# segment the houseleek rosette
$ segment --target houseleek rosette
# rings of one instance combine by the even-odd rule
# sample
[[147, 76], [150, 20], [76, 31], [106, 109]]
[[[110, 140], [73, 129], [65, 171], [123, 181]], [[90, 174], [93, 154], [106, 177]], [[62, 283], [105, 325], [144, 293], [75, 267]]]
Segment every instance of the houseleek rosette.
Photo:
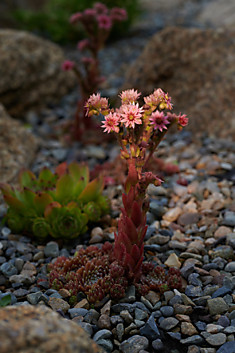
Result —
[[68, 207], [70, 206], [62, 207], [59, 203], [57, 208], [57, 204], [49, 210], [45, 210], [46, 219], [50, 225], [50, 234], [53, 238], [57, 238], [72, 239], [78, 237], [80, 234], [85, 232], [87, 227], [86, 226], [88, 219], [87, 215], [83, 213], [76, 207]]

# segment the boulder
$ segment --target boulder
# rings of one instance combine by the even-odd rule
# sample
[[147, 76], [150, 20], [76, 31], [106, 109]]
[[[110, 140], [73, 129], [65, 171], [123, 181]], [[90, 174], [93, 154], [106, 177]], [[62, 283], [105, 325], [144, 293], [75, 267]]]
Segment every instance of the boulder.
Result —
[[173, 27], [168, 27], [152, 37], [137, 60], [133, 64], [128, 71], [126, 77], [123, 89], [132, 88], [138, 89], [144, 95], [148, 95], [156, 88], [160, 87], [172, 97], [175, 112], [181, 112], [187, 114], [190, 119], [189, 127], [195, 134], [198, 132], [205, 132], [223, 137], [231, 136], [235, 137], [235, 123], [234, 119], [235, 103], [235, 47], [234, 38], [235, 30], [231, 29], [206, 30], [191, 28], [193, 29]]
[[57, 45], [51, 42], [24, 31], [20, 31], [5, 29], [1, 29], [0, 33], [0, 102], [4, 105], [11, 115], [15, 117], [22, 116], [24, 111], [31, 107], [39, 106], [55, 102], [73, 88], [76, 83], [76, 79], [73, 72], [65, 72], [61, 70], [61, 66], [65, 58], [62, 49]]
[[0, 103], [0, 152], [0, 182], [11, 182], [15, 179], [19, 172], [23, 168], [27, 168], [33, 160], [37, 151], [38, 141], [32, 134], [30, 131], [25, 128], [21, 122], [11, 118], [7, 113], [3, 106]]
[[98, 347], [96, 343], [89, 338], [87, 333], [77, 324], [69, 320], [62, 318], [59, 314], [44, 306], [39, 306], [24, 305], [20, 306], [11, 306], [0, 309], [0, 349], [1, 353], [17, 353], [21, 352], [28, 353], [91, 353], [103, 353], [102, 349]]
[[205, 6], [202, 7], [202, 11], [200, 13], [197, 18], [198, 22], [204, 25], [216, 27], [224, 26], [228, 27], [232, 27], [235, 28], [235, 7], [234, 0], [213, 0], [212, 2], [208, 2]]

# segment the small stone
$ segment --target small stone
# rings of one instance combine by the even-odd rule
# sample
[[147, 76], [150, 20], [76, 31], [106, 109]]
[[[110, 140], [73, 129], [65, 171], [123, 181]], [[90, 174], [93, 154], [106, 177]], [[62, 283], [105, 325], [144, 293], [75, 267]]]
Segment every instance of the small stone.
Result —
[[110, 330], [111, 328], [111, 324], [110, 317], [108, 315], [104, 314], [101, 314], [99, 318], [97, 324], [100, 330], [101, 329], [106, 329]]
[[61, 288], [58, 292], [62, 298], [69, 298], [71, 295], [71, 293], [69, 292], [70, 291], [64, 288]]
[[124, 325], [121, 323], [119, 323], [116, 327], [116, 331], [117, 337], [120, 343], [122, 340], [122, 338], [124, 334]]
[[147, 338], [138, 335], [134, 335], [121, 343], [119, 349], [120, 349], [122, 353], [138, 353], [141, 351], [139, 350], [144, 350], [148, 348], [149, 342]]
[[195, 346], [196, 345], [192, 345], [188, 347], [187, 353], [200, 353], [201, 352], [199, 347]]
[[164, 347], [164, 345], [160, 338], [157, 339], [152, 342], [152, 348], [156, 351], [163, 351]]
[[233, 227], [235, 226], [235, 212], [227, 211], [225, 213], [225, 217], [223, 221], [223, 225]]
[[196, 335], [198, 332], [196, 328], [195, 329], [194, 325], [188, 322], [182, 322], [181, 325], [181, 330], [182, 334], [189, 336]]
[[120, 315], [124, 320], [127, 324], [129, 324], [133, 322], [133, 318], [131, 314], [126, 310], [124, 310], [120, 312]]
[[136, 308], [135, 311], [135, 318], [138, 320], [144, 320], [148, 318], [148, 314], [147, 312], [142, 310], [138, 308]]
[[222, 329], [223, 331], [223, 326], [212, 324], [208, 324], [206, 328], [206, 331], [212, 334], [214, 334], [220, 332]]
[[181, 266], [181, 262], [180, 262], [178, 257], [175, 253], [171, 253], [167, 260], [163, 263], [170, 268], [171, 267], [175, 267], [179, 269]]
[[199, 213], [191, 213], [187, 212], [189, 213], [185, 213], [181, 215], [178, 219], [178, 223], [183, 226], [192, 225], [190, 224], [195, 224], [199, 221], [201, 216], [200, 215]]
[[88, 310], [83, 308], [71, 308], [73, 309], [69, 309], [68, 312], [71, 318], [72, 319], [77, 316], [80, 316], [84, 317], [88, 312]]
[[0, 268], [0, 269], [4, 276], [6, 276], [8, 278], [12, 276], [17, 274], [18, 273], [17, 269], [12, 263], [8, 262], [7, 262], [3, 264], [2, 264]]
[[119, 313], [124, 310], [126, 310], [130, 313], [132, 314], [134, 312], [135, 306], [133, 304], [123, 303], [120, 303], [116, 304], [111, 307], [112, 309], [115, 313]]
[[221, 287], [215, 291], [212, 295], [212, 298], [223, 297], [227, 294], [231, 294], [232, 290], [231, 292], [231, 289], [224, 286]]
[[50, 257], [55, 258], [59, 256], [59, 247], [57, 243], [53, 241], [47, 243], [44, 249], [44, 254], [46, 257]]
[[187, 305], [175, 304], [174, 306], [174, 310], [175, 314], [181, 314], [186, 315], [184, 314], [189, 315], [191, 314], [193, 310], [191, 306]]
[[72, 320], [72, 321], [77, 323], [80, 326], [87, 332], [90, 337], [93, 335], [93, 329], [91, 324], [81, 321], [75, 320], [77, 317]]
[[207, 304], [209, 309], [210, 315], [222, 314], [228, 310], [228, 306], [224, 300], [224, 299], [219, 297], [217, 298], [209, 299], [207, 300]]
[[234, 342], [227, 342], [223, 344], [216, 352], [217, 353], [234, 353], [235, 351], [234, 346]]
[[160, 327], [166, 331], [169, 331], [176, 326], [179, 322], [180, 321], [173, 317], [167, 317], [169, 318], [165, 318], [161, 321], [160, 326]]
[[202, 290], [201, 286], [199, 286], [187, 285], [186, 289], [185, 290], [185, 294], [190, 297], [200, 297], [202, 294]]
[[171, 306], [162, 306], [160, 309], [160, 311], [164, 317], [169, 317], [173, 315], [174, 311], [173, 307]]
[[225, 226], [220, 226], [216, 231], [214, 234], [214, 236], [217, 240], [218, 239], [222, 237], [225, 236], [230, 233], [231, 233], [231, 228], [229, 228]]
[[100, 346], [106, 351], [104, 352], [111, 353], [113, 349], [113, 345], [111, 340], [107, 339], [101, 339], [96, 342], [99, 346]]
[[219, 346], [223, 345], [226, 341], [226, 335], [223, 333], [219, 333], [215, 334], [212, 334], [208, 337], [206, 339], [207, 343], [208, 343], [213, 346]]
[[160, 333], [157, 326], [153, 315], [151, 315], [147, 322], [144, 326], [140, 328], [140, 334], [145, 337], [146, 337], [150, 340], [154, 340], [155, 339], [160, 338]]
[[169, 222], [173, 222], [177, 220], [180, 215], [182, 211], [183, 210], [179, 207], [174, 207], [176, 208], [173, 208], [169, 210], [164, 214], [162, 218], [164, 218], [162, 219]]
[[186, 345], [196, 344], [200, 344], [203, 343], [204, 339], [199, 335], [196, 335], [183, 339], [180, 340], [180, 343]]
[[35, 266], [29, 262], [26, 262], [24, 265], [20, 274], [24, 276], [28, 276], [31, 277], [37, 274], [37, 270]]
[[41, 299], [42, 293], [41, 291], [37, 291], [39, 292], [32, 293], [27, 295], [27, 299], [30, 304], [34, 305], [38, 304]]
[[235, 272], [235, 261], [231, 261], [233, 262], [230, 262], [226, 265], [224, 270], [227, 272]]
[[43, 251], [41, 251], [37, 252], [33, 257], [33, 260], [36, 261], [38, 261], [44, 258], [44, 255]]
[[14, 264], [17, 269], [17, 270], [19, 273], [22, 269], [24, 264], [24, 260], [20, 258], [16, 258], [15, 261], [15, 263]]
[[80, 308], [89, 309], [90, 306], [88, 301], [86, 301], [88, 300], [84, 298], [75, 305], [75, 308]]
[[48, 304], [54, 311], [61, 310], [65, 313], [70, 309], [70, 305], [65, 301], [63, 299], [50, 297], [48, 303]]
[[111, 300], [109, 300], [101, 309], [100, 311], [102, 315], [103, 314], [110, 315], [111, 305]]
[[111, 331], [106, 329], [102, 329], [102, 330], [97, 331], [93, 337], [93, 340], [96, 342], [102, 339], [110, 338], [112, 336], [112, 332]]
[[[149, 301], [150, 301], [153, 306], [158, 302], [160, 301], [160, 297], [159, 293], [157, 293], [153, 291], [149, 291], [149, 292], [146, 296], [145, 294], [145, 298]], [[164, 295], [166, 293], [165, 291]]]

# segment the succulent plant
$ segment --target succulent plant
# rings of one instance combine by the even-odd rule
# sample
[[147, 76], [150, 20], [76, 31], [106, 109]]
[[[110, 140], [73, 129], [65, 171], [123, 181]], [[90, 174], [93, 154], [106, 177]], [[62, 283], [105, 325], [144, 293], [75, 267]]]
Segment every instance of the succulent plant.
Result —
[[56, 261], [48, 265], [49, 273], [49, 282], [51, 287], [57, 290], [63, 288], [68, 289], [71, 295], [70, 300], [70, 305], [75, 305], [77, 301], [77, 296], [79, 292], [83, 292], [87, 297], [88, 301], [92, 304], [100, 301], [108, 294], [112, 299], [117, 300], [125, 296], [126, 288], [131, 284], [135, 285], [139, 294], [144, 295], [150, 290], [154, 290], [162, 292], [174, 288], [181, 289], [181, 278], [179, 269], [169, 269], [168, 273], [160, 266], [156, 266], [152, 263], [143, 263], [138, 270], [139, 276], [130, 278], [128, 269], [125, 268], [125, 264], [121, 265], [117, 260], [113, 251], [113, 247], [111, 243], [106, 242], [101, 248], [94, 246], [90, 246], [85, 249], [81, 249], [75, 253], [74, 257], [68, 258], [62, 256], [57, 258]]
[[89, 170], [87, 166], [74, 162], [68, 165], [64, 162], [56, 168], [55, 173], [44, 167], [37, 178], [30, 170], [25, 170], [20, 173], [19, 179], [20, 189], [12, 188], [9, 184], [1, 183], [0, 188], [3, 194], [5, 200], [9, 207], [6, 214], [5, 219], [12, 231], [20, 233], [25, 233], [39, 239], [44, 239], [50, 236], [54, 238], [67, 239], [75, 238], [87, 230], [87, 223], [90, 221], [94, 222], [99, 221], [100, 217], [108, 211], [109, 207], [106, 198], [102, 195], [103, 185], [103, 178], [99, 177], [89, 182]]

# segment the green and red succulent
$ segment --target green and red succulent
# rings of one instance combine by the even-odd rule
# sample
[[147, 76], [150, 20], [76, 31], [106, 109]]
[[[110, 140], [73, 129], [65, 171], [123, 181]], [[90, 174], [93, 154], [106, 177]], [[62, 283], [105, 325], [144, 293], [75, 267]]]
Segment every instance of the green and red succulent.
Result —
[[89, 221], [95, 222], [100, 220], [101, 216], [107, 212], [109, 208], [107, 200], [102, 194], [104, 184], [101, 176], [89, 182], [89, 170], [87, 166], [74, 162], [68, 165], [65, 163], [60, 164], [56, 169], [54, 174], [50, 169], [44, 167], [37, 178], [30, 170], [25, 170], [20, 173], [19, 179], [20, 189], [14, 188], [5, 183], [0, 183], [0, 188], [3, 194], [5, 200], [9, 207], [8, 208], [5, 220], [13, 232], [29, 234], [38, 239], [45, 239], [49, 237], [60, 239], [73, 239], [85, 232]]

